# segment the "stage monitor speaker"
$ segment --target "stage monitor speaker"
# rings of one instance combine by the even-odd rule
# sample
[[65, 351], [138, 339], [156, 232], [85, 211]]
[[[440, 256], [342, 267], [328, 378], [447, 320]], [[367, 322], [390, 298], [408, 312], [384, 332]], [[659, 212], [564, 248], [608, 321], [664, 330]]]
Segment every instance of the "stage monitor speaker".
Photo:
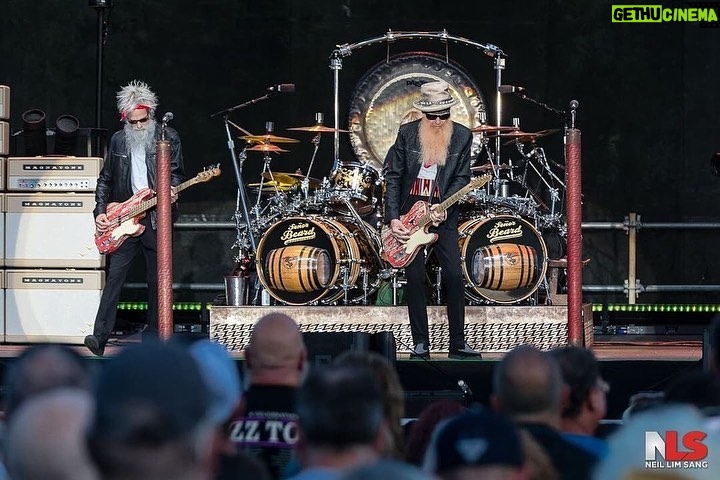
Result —
[[80, 270], [29, 270], [7, 270], [5, 279], [6, 299], [5, 338], [7, 342], [48, 342], [82, 344], [85, 336], [93, 332], [94, 319], [98, 309], [105, 280], [104, 271]]
[[410, 391], [405, 391], [405, 417], [410, 418], [418, 418], [424, 409], [430, 405], [439, 401], [454, 401], [466, 407], [467, 402], [464, 393], [459, 387], [457, 390], [432, 390]]
[[370, 347], [370, 334], [363, 332], [304, 332], [303, 337], [308, 354], [308, 360], [311, 366], [318, 366], [331, 364], [334, 359], [346, 351], [369, 351]]
[[372, 351], [384, 356], [394, 367], [396, 359], [396, 348], [394, 336], [391, 331], [377, 333], [357, 332], [304, 332], [303, 337], [308, 353], [308, 359], [311, 365], [328, 365], [338, 356], [347, 351]]

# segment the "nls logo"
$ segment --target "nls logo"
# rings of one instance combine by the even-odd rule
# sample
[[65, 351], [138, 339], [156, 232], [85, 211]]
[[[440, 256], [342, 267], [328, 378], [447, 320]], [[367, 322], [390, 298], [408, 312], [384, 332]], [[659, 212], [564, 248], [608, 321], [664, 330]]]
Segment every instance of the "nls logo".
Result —
[[[696, 430], [684, 433], [681, 437], [678, 431], [668, 430], [663, 435], [656, 431], [645, 431], [645, 468], [707, 468], [707, 463], [708, 447], [702, 442], [708, 435], [704, 432]], [[661, 458], [657, 459], [657, 453]]]

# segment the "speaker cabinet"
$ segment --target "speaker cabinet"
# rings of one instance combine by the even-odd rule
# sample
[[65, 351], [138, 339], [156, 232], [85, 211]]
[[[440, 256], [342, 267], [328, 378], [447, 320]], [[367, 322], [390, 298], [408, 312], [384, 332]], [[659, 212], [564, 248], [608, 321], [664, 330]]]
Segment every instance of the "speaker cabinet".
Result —
[[0, 119], [6, 120], [10, 120], [10, 86], [0, 85]]
[[82, 344], [85, 335], [92, 333], [94, 322], [105, 281], [104, 271], [72, 270], [28, 270], [7, 270], [5, 277], [6, 296], [5, 301], [5, 342], [48, 342]]
[[4, 121], [0, 121], [0, 155], [6, 156], [9, 154], [10, 146], [10, 132], [9, 123]]
[[45, 193], [23, 194], [7, 193], [6, 198], [6, 230], [5, 235], [6, 265], [11, 267], [52, 268], [101, 268], [104, 264], [104, 256], [100, 255], [93, 241], [95, 228], [92, 212], [95, 204], [94, 194], [75, 194], [71, 193], [57, 194]]

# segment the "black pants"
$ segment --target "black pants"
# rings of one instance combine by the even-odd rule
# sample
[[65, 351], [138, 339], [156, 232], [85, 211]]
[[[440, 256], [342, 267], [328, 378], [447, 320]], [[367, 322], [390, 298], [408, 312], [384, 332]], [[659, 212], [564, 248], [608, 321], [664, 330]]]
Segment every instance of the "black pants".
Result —
[[145, 226], [145, 230], [140, 236], [127, 238], [118, 249], [107, 257], [107, 266], [106, 281], [94, 325], [94, 333], [104, 345], [110, 337], [116, 323], [117, 307], [120, 297], [122, 288], [133, 260], [140, 249], [142, 249], [146, 262], [148, 291], [147, 330], [156, 332], [158, 328], [158, 291], [157, 268], [157, 232], [152, 227], [149, 214], [139, 222]]
[[[446, 228], [441, 224], [439, 228], [431, 228], [431, 232], [437, 233], [439, 236], [433, 248], [442, 268], [442, 280], [446, 293], [448, 322], [449, 326], [449, 343], [450, 349], [460, 349], [464, 347], [464, 316], [465, 310], [463, 277], [462, 273], [457, 228]], [[420, 251], [416, 257], [405, 269], [407, 280], [406, 296], [408, 304], [408, 310], [413, 340], [415, 344], [424, 343], [428, 349], [430, 345], [428, 328], [427, 303], [425, 292], [426, 272], [424, 251]]]

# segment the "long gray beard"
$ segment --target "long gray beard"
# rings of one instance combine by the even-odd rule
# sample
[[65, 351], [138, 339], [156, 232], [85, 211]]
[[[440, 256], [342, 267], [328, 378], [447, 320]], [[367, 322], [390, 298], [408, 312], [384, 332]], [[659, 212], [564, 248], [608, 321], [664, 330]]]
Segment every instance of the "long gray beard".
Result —
[[125, 124], [124, 129], [126, 140], [126, 146], [128, 154], [129, 154], [138, 147], [143, 147], [146, 152], [150, 151], [154, 148], [154, 134], [157, 122], [153, 119], [150, 119], [146, 124], [145, 128], [141, 130], [136, 130], [129, 124]]

